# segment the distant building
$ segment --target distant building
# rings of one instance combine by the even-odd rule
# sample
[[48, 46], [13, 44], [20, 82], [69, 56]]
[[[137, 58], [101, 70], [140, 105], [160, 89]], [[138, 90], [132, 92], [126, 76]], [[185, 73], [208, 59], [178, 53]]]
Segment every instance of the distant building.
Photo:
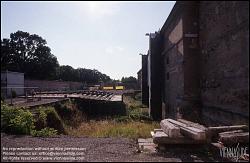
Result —
[[11, 95], [11, 90], [13, 93], [14, 91], [16, 95], [24, 95], [24, 73], [14, 72], [8, 71], [5, 71], [1, 72], [1, 96], [5, 97], [10, 97]]

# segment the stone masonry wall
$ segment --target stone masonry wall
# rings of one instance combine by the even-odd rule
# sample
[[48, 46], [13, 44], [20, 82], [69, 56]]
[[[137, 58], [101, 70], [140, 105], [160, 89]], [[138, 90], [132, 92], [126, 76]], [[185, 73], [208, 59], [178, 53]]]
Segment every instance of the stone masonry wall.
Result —
[[177, 118], [177, 109], [180, 102], [180, 97], [182, 97], [184, 93], [184, 85], [183, 62], [184, 57], [183, 46], [183, 30], [182, 9], [182, 5], [176, 6], [174, 11], [171, 16], [171, 21], [169, 21], [169, 24], [166, 24], [167, 28], [166, 29], [162, 29], [161, 33], [163, 37], [163, 49], [162, 53], [163, 63], [163, 69], [164, 69], [163, 73], [164, 77], [163, 88], [163, 96], [162, 101], [163, 111], [163, 118], [169, 117], [173, 118]]
[[38, 88], [42, 91], [49, 91], [66, 90], [73, 90], [82, 89], [83, 85], [83, 83], [77, 82], [61, 81], [55, 81], [39, 80], [25, 80], [24, 83], [25, 87], [40, 87]]
[[232, 1], [222, 2], [213, 1], [209, 2], [200, 2], [200, 9], [199, 7], [200, 15], [200, 29], [199, 34], [200, 34], [201, 68], [202, 71], [201, 76], [201, 98], [203, 106], [202, 108], [203, 120], [208, 124], [236, 124], [249, 123], [249, 75], [248, 77], [249, 69], [249, 2]]

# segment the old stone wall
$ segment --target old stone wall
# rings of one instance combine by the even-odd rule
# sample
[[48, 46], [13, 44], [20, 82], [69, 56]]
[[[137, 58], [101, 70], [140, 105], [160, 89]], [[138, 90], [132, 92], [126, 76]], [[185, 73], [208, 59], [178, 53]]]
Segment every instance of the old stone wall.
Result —
[[163, 70], [164, 68], [164, 74], [163, 72], [164, 77], [163, 90], [164, 90], [163, 95], [163, 106], [165, 106], [165, 112], [163, 116], [167, 116], [172, 118], [176, 118], [177, 112], [177, 108], [179, 104], [179, 98], [183, 96], [184, 92], [184, 85], [183, 62], [184, 57], [183, 48], [183, 25], [182, 16], [181, 14], [177, 16], [176, 16], [169, 26], [164, 32], [162, 35], [164, 36], [163, 43], [164, 50], [163, 51], [162, 56], [164, 63]]
[[42, 91], [54, 91], [73, 90], [82, 89], [83, 87], [83, 83], [77, 82], [61, 81], [55, 81], [39, 80], [25, 80], [24, 83], [25, 87], [40, 87], [38, 88]]
[[249, 123], [249, 75], [248, 77], [249, 69], [249, 2], [233, 1], [210, 1], [208, 2], [200, 2], [199, 13], [199, 21], [200, 29], [199, 33], [200, 37], [201, 65], [201, 100], [203, 105], [202, 110], [202, 116], [205, 122], [209, 124], [232, 124]]
[[[181, 1], [177, 1], [171, 12], [158, 35], [159, 39], [150, 38], [148, 61], [148, 67], [149, 103], [150, 113], [155, 113], [155, 117], [159, 117], [164, 118], [168, 117], [173, 118], [182, 118], [200, 122], [206, 125], [220, 125], [249, 124], [249, 1], [191, 1], [187, 2]], [[162, 115], [159, 115], [159, 107], [162, 107]]]
[[198, 121], [199, 119], [200, 112], [199, 99], [200, 96], [199, 91], [199, 53], [198, 30], [198, 17], [197, 2], [191, 2], [187, 3], [183, 2], [177, 2], [163, 27], [161, 31], [161, 35], [163, 36], [163, 48], [162, 55], [164, 62], [163, 71], [164, 71], [163, 98], [163, 117], [180, 118], [191, 119], [189, 120]]
[[249, 123], [249, 65], [249, 2], [231, 1], [218, 2], [220, 1], [183, 2], [179, 1], [175, 5], [160, 32], [163, 40], [163, 48], [161, 54], [163, 62], [162, 107], [163, 117], [177, 118], [181, 117], [195, 121], [199, 121], [205, 124], [210, 125], [225, 124], [225, 125]]

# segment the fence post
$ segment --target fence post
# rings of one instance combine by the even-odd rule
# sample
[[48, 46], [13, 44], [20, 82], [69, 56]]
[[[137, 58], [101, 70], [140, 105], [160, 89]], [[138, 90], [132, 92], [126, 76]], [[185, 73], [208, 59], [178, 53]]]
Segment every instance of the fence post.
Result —
[[12, 94], [12, 88], [10, 88], [11, 96], [11, 105], [13, 105], [13, 100], [12, 97], [13, 99]]
[[25, 90], [25, 94], [26, 102], [28, 101], [27, 92], [26, 88]]
[[38, 99], [40, 102], [42, 98], [41, 95], [41, 89], [38, 91], [40, 91], [40, 95]]

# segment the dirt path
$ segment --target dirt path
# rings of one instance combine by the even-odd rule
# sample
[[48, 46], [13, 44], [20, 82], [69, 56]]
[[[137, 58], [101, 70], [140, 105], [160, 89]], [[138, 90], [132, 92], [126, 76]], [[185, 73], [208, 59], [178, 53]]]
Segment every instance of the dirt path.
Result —
[[[173, 150], [166, 151], [165, 153], [137, 153], [137, 145], [135, 141], [129, 139], [123, 138], [90, 138], [80, 137], [64, 136], [60, 136], [52, 138], [41, 138], [28, 136], [24, 136], [8, 135], [1, 133], [1, 161], [8, 161], [3, 159], [3, 155], [6, 156], [6, 152], [4, 155], [3, 153], [3, 148], [23, 147], [24, 148], [36, 148], [41, 147], [45, 148], [60, 147], [58, 148], [74, 147], [85, 148], [84, 153], [82, 156], [80, 161], [89, 161], [87, 162], [98, 161], [107, 162], [114, 161], [120, 161], [127, 162], [125, 161], [133, 162], [131, 161], [144, 162], [149, 162], [153, 161], [160, 162], [170, 162], [193, 161], [216, 161], [206, 156], [188, 152], [187, 151]], [[38, 150], [40, 151], [35, 152], [42, 152], [42, 150]]]

